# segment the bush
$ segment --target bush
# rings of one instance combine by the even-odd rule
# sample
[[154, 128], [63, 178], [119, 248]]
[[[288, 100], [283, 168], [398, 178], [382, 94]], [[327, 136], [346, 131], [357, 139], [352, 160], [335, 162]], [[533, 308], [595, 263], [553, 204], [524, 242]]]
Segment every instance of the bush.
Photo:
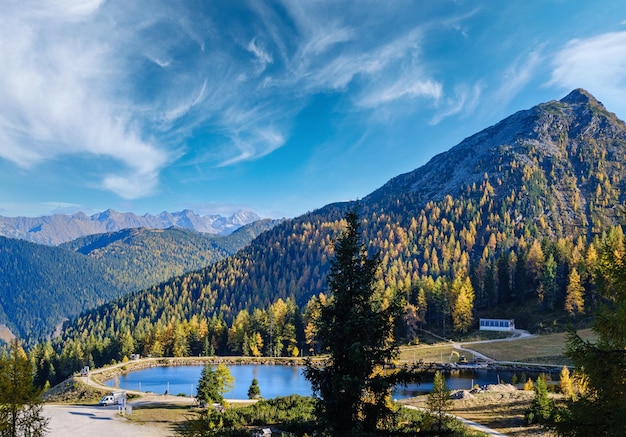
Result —
[[534, 385], [532, 379], [533, 378], [528, 378], [526, 382], [524, 383], [523, 390], [525, 391], [529, 391], [533, 390]]

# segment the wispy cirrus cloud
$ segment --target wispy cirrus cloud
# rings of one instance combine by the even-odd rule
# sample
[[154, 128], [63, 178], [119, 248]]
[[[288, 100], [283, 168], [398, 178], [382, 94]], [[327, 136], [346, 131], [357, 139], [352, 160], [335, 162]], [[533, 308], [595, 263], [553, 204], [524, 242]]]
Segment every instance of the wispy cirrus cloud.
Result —
[[444, 109], [440, 112], [436, 113], [429, 123], [432, 125], [436, 125], [446, 118], [459, 114], [467, 114], [472, 112], [477, 106], [480, 100], [482, 93], [482, 84], [475, 84], [471, 86], [457, 86], [455, 89], [454, 96], [448, 97], [444, 105]]
[[[147, 11], [131, 2], [94, 0], [65, 2], [27, 0], [7, 5], [0, 22], [0, 63], [5, 66], [0, 72], [0, 156], [26, 169], [60, 157], [73, 156], [109, 162], [98, 166], [96, 185], [129, 200], [157, 192], [161, 171], [174, 163], [223, 167], [259, 159], [287, 144], [294, 118], [313, 96], [323, 92], [339, 95], [348, 111], [369, 111], [417, 99], [446, 102], [443, 82], [429, 74], [421, 53], [425, 27], [404, 17], [403, 4], [382, 6], [372, 1], [366, 7], [332, 2], [283, 1], [281, 8], [273, 4], [257, 4], [242, 17], [212, 4], [172, 6], [169, 2], [159, 2]], [[189, 143], [201, 133], [209, 139]]]
[[155, 188], [155, 176], [167, 161], [167, 152], [145, 140], [133, 123], [133, 115], [126, 108], [120, 109], [111, 98], [110, 84], [119, 78], [111, 65], [115, 64], [116, 56], [110, 44], [94, 38], [85, 29], [91, 25], [91, 19], [101, 6], [99, 1], [85, 2], [73, 1], [66, 2], [40, 2], [36, 5], [9, 4], [4, 11], [0, 31], [0, 63], [4, 66], [0, 72], [0, 136], [3, 140], [0, 156], [26, 169], [31, 168], [44, 161], [70, 155], [81, 154], [111, 158], [120, 164], [117, 169], [102, 175], [101, 186], [114, 191], [122, 197], [131, 197], [139, 193], [129, 192], [124, 183], [112, 184], [106, 182], [112, 178], [125, 180], [129, 174], [142, 187], [140, 195], [152, 192]]
[[501, 105], [505, 105], [522, 90], [535, 75], [536, 70], [538, 69], [544, 60], [542, 53], [543, 48], [539, 47], [526, 54], [518, 56], [514, 61], [504, 72], [502, 76], [501, 84], [496, 93]]
[[252, 131], [246, 131], [239, 137], [235, 138], [233, 142], [239, 153], [235, 156], [224, 161], [219, 165], [224, 167], [254, 158], [263, 157], [284, 145], [285, 139], [282, 133], [270, 127], [266, 128], [262, 128]]
[[247, 50], [254, 55], [255, 72], [258, 74], [262, 73], [269, 63], [270, 65], [273, 61], [272, 55], [268, 53], [262, 43], [257, 39], [259, 38], [255, 37], [251, 39], [247, 46]]
[[566, 89], [585, 88], [599, 97], [610, 107], [622, 112], [626, 111], [626, 104], [623, 98], [623, 90], [626, 86], [626, 31], [601, 34], [583, 39], [575, 39], [568, 42], [554, 57], [551, 63], [552, 71], [548, 84]]
[[398, 100], [412, 100], [419, 97], [425, 97], [437, 101], [443, 94], [442, 84], [439, 82], [419, 74], [419, 71], [411, 71], [410, 73], [394, 78], [392, 82], [384, 85], [379, 84], [366, 90], [357, 103], [360, 107], [367, 108], [374, 108], [394, 102]]

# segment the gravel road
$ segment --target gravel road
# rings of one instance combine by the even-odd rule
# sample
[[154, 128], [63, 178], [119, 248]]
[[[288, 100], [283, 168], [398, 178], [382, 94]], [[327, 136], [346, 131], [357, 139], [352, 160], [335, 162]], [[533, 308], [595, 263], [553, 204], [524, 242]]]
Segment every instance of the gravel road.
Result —
[[172, 435], [164, 429], [157, 427], [133, 423], [118, 415], [118, 406], [112, 406], [105, 407], [93, 406], [48, 405], [43, 406], [43, 416], [50, 417], [48, 437], [78, 437], [82, 436], [97, 437], [164, 437]]

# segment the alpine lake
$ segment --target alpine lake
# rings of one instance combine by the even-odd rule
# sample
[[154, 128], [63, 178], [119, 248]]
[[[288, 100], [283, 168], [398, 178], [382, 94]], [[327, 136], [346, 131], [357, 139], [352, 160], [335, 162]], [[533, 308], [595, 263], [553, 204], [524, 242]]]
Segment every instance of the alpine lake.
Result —
[[[225, 394], [226, 400], [247, 399], [247, 392], [253, 378], [257, 379], [263, 399], [295, 394], [305, 396], [312, 395], [311, 385], [303, 373], [304, 367], [298, 366], [256, 364], [227, 365], [235, 381], [233, 389]], [[194, 397], [203, 366], [195, 365], [186, 366], [162, 366], [146, 368], [126, 373], [106, 381], [104, 384], [114, 389], [177, 395]], [[516, 372], [477, 368], [465, 368], [443, 371], [448, 390], [468, 390], [477, 385], [481, 386], [491, 384], [510, 383], [515, 373], [519, 379], [522, 373], [521, 371]], [[426, 373], [420, 384], [412, 384], [395, 387], [393, 394], [393, 399], [402, 399], [417, 396], [431, 391], [434, 373]], [[525, 372], [529, 377], [536, 378], [537, 372]], [[558, 372], [552, 373], [552, 379], [558, 378]]]

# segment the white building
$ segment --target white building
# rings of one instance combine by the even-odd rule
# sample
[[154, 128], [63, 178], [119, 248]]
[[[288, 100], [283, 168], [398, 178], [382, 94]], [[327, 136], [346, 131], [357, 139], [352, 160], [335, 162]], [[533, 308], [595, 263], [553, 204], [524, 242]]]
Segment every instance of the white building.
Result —
[[486, 319], [480, 318], [480, 330], [499, 331], [511, 331], [515, 330], [515, 326], [514, 319]]

